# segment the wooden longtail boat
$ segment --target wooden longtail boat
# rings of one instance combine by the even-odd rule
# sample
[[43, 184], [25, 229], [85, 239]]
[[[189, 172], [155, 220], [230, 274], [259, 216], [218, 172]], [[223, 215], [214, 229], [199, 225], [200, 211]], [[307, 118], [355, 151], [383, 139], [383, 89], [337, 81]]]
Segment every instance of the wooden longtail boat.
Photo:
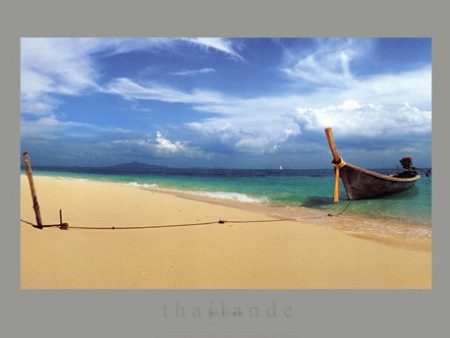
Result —
[[417, 173], [416, 168], [412, 167], [412, 160], [408, 157], [400, 160], [405, 170], [397, 174], [385, 175], [356, 166], [345, 162], [340, 156], [336, 148], [331, 128], [326, 128], [325, 131], [327, 138], [333, 157], [332, 163], [335, 169], [334, 202], [339, 202], [339, 177], [342, 179], [345, 189], [350, 200], [376, 198], [400, 192], [410, 188], [420, 179], [420, 175]]

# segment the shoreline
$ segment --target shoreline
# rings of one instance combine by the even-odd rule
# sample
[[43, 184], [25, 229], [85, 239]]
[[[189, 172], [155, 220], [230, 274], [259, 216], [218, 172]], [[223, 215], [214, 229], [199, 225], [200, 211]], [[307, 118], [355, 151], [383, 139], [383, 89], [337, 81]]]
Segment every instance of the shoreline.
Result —
[[[51, 229], [37, 230], [21, 222], [21, 286], [25, 288], [132, 288], [136, 287], [151, 288], [384, 288], [431, 288], [431, 238], [375, 237], [362, 225], [363, 230], [352, 234], [348, 227], [349, 217], [328, 217], [321, 211], [305, 208], [243, 203], [180, 195], [155, 189], [139, 188], [119, 183], [37, 176], [35, 180], [44, 223], [59, 223], [58, 209], [64, 209], [64, 221], [69, 222], [69, 231]], [[100, 230], [78, 231], [70, 226], [114, 225], [174, 224], [203, 222], [221, 219], [240, 220], [276, 219], [288, 212], [294, 212], [304, 220], [245, 224], [229, 223], [218, 225], [151, 230], [111, 231]], [[21, 174], [21, 219], [34, 220], [28, 181]], [[116, 262], [110, 262], [110, 257], [116, 257], [119, 251], [126, 257]], [[82, 270], [81, 276], [74, 276], [74, 267]], [[192, 275], [194, 271], [207, 280]], [[147, 277], [149, 265], [153, 273]], [[362, 218], [352, 220], [361, 223]], [[44, 267], [44, 275], [39, 267]], [[117, 281], [117, 273], [122, 273]], [[287, 279], [280, 277], [284, 273]]]
[[[275, 207], [284, 206], [301, 208], [307, 210], [330, 213], [335, 213], [331, 209], [327, 210], [299, 205], [293, 202], [280, 202], [271, 200], [266, 196], [257, 196], [242, 192], [238, 192], [214, 190], [198, 190], [184, 189], [180, 187], [159, 185], [159, 183], [154, 183], [122, 182], [106, 179], [94, 179], [82, 177], [66, 176], [55, 176], [37, 171], [33, 175], [48, 178], [100, 182], [121, 185], [136, 187], [141, 189], [152, 190], [163, 193], [168, 193], [185, 198], [198, 200], [215, 203], [223, 203], [238, 207], [241, 205], [245, 206], [258, 205], [274, 206]], [[355, 211], [351, 210], [352, 216], [359, 217], [370, 218], [375, 220], [405, 224], [413, 226], [422, 226], [431, 228], [431, 219], [420, 221], [403, 218], [399, 216], [387, 216], [375, 215], [370, 213], [366, 213], [362, 211]], [[97, 176], [102, 178], [107, 177], [115, 177], [115, 174], [103, 176], [95, 173], [90, 175]], [[343, 205], [351, 201], [343, 199], [339, 205]], [[25, 175], [23, 172], [21, 175]]]
[[[85, 182], [95, 182], [121, 186], [125, 186], [170, 195], [189, 200], [199, 201], [215, 205], [221, 205], [248, 211], [260, 213], [277, 219], [291, 218], [295, 221], [319, 225], [325, 224], [340, 230], [350, 235], [357, 237], [397, 246], [422, 250], [431, 250], [432, 226], [427, 224], [397, 218], [376, 216], [357, 213], [346, 212], [349, 201], [341, 201], [338, 210], [326, 210], [298, 205], [280, 203], [267, 200], [255, 201], [243, 201], [230, 198], [222, 198], [196, 191], [178, 189], [158, 186], [157, 184], [149, 184], [143, 185], [133, 182], [120, 182], [72, 177], [39, 175], [35, 177], [62, 180], [71, 180]], [[339, 214], [338, 217], [328, 217], [330, 216]]]
[[[286, 205], [270, 202], [252, 203], [223, 199], [200, 196], [181, 191], [173, 191], [157, 188], [137, 187], [142, 190], [153, 191], [179, 197], [185, 199], [199, 201], [215, 205], [222, 205], [243, 210], [255, 212], [278, 219], [290, 218], [295, 222], [307, 223], [319, 226], [329, 226], [340, 230], [349, 235], [400, 247], [422, 250], [427, 251], [431, 250], [432, 228], [422, 224], [399, 220], [377, 217], [365, 217], [362, 215], [336, 215], [346, 209], [344, 205], [340, 211], [329, 216], [330, 212], [301, 206]], [[408, 227], [408, 231], [404, 229]]]

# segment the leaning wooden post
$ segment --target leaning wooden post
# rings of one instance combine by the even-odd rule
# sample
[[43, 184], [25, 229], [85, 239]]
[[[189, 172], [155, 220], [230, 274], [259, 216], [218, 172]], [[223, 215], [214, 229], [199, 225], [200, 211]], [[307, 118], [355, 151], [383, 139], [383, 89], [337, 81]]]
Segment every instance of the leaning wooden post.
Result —
[[27, 152], [23, 153], [23, 157], [25, 164], [26, 172], [28, 179], [30, 187], [33, 203], [33, 208], [35, 213], [37, 225], [36, 227], [40, 229], [44, 228], [43, 227], [42, 224], [42, 220], [40, 212], [40, 209], [34, 184], [32, 173], [31, 165], [29, 157], [29, 155]]
[[332, 128], [326, 128], [325, 131], [326, 135], [329, 145], [331, 151], [333, 156], [334, 162], [337, 163], [339, 162], [341, 158], [339, 153], [338, 152], [335, 144], [333, 135]]
[[335, 175], [334, 188], [334, 192], [333, 199], [335, 203], [339, 202], [339, 166], [336, 166], [341, 162], [341, 158], [337, 150], [334, 140], [333, 133], [331, 128], [326, 128], [325, 131], [329, 146], [333, 156], [333, 162], [335, 165]]

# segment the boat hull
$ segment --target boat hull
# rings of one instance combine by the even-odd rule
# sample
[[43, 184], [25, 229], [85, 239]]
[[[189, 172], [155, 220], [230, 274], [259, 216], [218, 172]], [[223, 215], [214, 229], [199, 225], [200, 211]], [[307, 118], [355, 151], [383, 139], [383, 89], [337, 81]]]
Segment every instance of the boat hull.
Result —
[[384, 175], [371, 171], [349, 164], [345, 164], [340, 170], [340, 176], [343, 182], [349, 199], [352, 200], [376, 198], [404, 191], [414, 186], [415, 182], [420, 179], [420, 175], [410, 178], [397, 178], [392, 176]]

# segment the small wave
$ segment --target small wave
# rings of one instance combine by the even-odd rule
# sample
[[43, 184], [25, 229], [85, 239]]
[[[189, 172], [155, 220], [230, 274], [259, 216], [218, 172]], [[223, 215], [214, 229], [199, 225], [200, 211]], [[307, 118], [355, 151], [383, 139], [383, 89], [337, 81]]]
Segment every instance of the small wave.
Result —
[[41, 174], [39, 172], [35, 174], [35, 176], [45, 178], [56, 179], [61, 180], [80, 181], [88, 181], [88, 179], [84, 178], [68, 176], [56, 175]]
[[393, 222], [386, 220], [383, 221], [379, 220], [365, 220], [357, 222], [353, 222], [349, 220], [349, 221], [343, 229], [345, 232], [354, 234], [367, 233], [371, 233], [381, 238], [384, 238], [392, 236], [400, 236], [410, 238], [432, 238], [432, 228], [418, 224]]
[[135, 182], [127, 182], [129, 183], [124, 183], [124, 185], [132, 186], [136, 187], [149, 188], [158, 188], [160, 187], [156, 184], [139, 183]]
[[267, 197], [258, 197], [250, 196], [246, 194], [234, 192], [212, 191], [199, 191], [193, 190], [175, 189], [166, 187], [162, 187], [156, 184], [151, 184], [134, 182], [122, 183], [129, 186], [144, 188], [148, 188], [160, 191], [165, 192], [179, 193], [211, 198], [231, 200], [240, 202], [251, 203], [261, 203], [269, 201]]
[[187, 193], [195, 195], [213, 198], [232, 200], [241, 202], [250, 203], [259, 203], [266, 202], [269, 200], [265, 197], [258, 197], [250, 196], [246, 194], [233, 192], [225, 192], [219, 191], [215, 192], [207, 191], [186, 191]]
[[59, 179], [75, 181], [88, 181], [88, 179], [84, 178], [75, 177], [65, 176], [47, 176], [47, 177]]

